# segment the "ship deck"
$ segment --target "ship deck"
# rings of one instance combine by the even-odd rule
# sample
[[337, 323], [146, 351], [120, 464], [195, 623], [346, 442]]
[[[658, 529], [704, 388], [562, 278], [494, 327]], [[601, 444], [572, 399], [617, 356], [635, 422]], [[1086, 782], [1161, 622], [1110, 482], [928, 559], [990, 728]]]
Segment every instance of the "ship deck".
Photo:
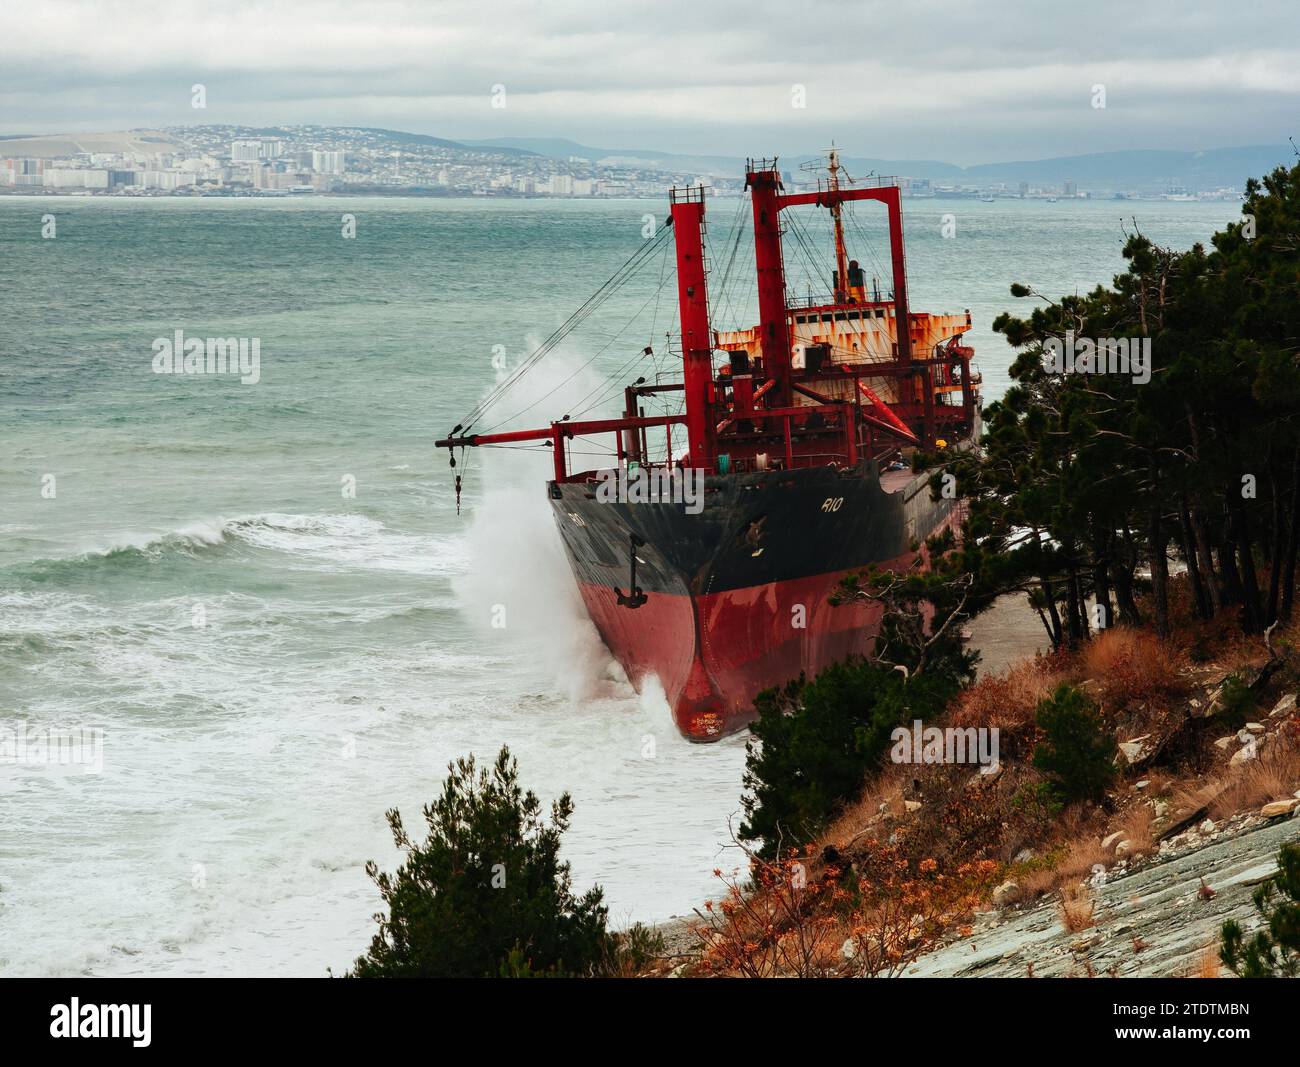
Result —
[[915, 479], [916, 474], [909, 466], [903, 469], [882, 471], [879, 478], [880, 484], [884, 492], [891, 493], [902, 491]]

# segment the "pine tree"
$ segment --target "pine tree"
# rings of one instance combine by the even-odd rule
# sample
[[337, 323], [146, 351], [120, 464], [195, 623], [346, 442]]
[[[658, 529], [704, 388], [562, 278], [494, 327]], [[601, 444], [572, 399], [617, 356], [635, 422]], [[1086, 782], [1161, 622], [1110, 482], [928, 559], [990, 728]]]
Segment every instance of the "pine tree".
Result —
[[607, 912], [598, 887], [577, 898], [572, 891], [569, 865], [559, 860], [560, 842], [574, 810], [568, 793], [553, 803], [547, 821], [537, 796], [519, 785], [517, 764], [504, 746], [490, 769], [478, 767], [473, 756], [452, 762], [439, 799], [422, 809], [429, 835], [421, 844], [410, 839], [396, 808], [386, 813], [395, 843], [407, 856], [394, 875], [379, 871], [373, 860], [366, 867], [389, 910], [375, 916], [379, 926], [367, 954], [357, 959], [351, 977], [485, 977], [591, 973], [607, 959], [613, 947], [606, 931]]

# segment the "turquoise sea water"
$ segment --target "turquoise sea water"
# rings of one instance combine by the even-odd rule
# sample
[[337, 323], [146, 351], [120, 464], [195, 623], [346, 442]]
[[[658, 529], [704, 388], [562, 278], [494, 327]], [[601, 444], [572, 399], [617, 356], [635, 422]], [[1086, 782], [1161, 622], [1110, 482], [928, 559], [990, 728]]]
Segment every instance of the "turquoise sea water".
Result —
[[[565, 844], [578, 886], [603, 883], [616, 921], [685, 913], [713, 890], [712, 868], [734, 864], [727, 822], [738, 809], [744, 740], [692, 747], [675, 736], [661, 699], [630, 690], [582, 617], [543, 499], [547, 457], [503, 450], [473, 457], [458, 517], [446, 457], [431, 445], [638, 248], [658, 203], [377, 200], [194, 201], [0, 197], [0, 726], [31, 732], [57, 727], [103, 731], [102, 771], [0, 761], [0, 974], [320, 974], [345, 967], [367, 944], [378, 899], [361, 866], [397, 864], [382, 812], [398, 805], [414, 827], [454, 756], [512, 745], [526, 782], [544, 797], [571, 790], [578, 810]], [[1088, 288], [1119, 270], [1124, 223], [1178, 248], [1206, 238], [1238, 211], [1230, 204], [908, 201], [909, 280], [915, 309], [972, 311], [986, 397], [1002, 392], [1010, 350], [988, 330], [1015, 280], [1051, 293]], [[674, 324], [673, 287], [658, 258], [481, 423], [539, 424], [570, 411], [614, 414], [623, 380], [672, 366], [662, 334]], [[188, 335], [258, 338], [261, 379], [153, 373], [153, 341], [181, 329]], [[868, 268], [887, 259], [881, 218], [861, 209], [850, 229], [851, 250]], [[721, 277], [737, 201], [710, 204], [714, 277]], [[740, 291], [714, 298], [720, 327], [746, 317]], [[803, 253], [789, 255], [792, 291], [807, 285]], [[806, 236], [824, 250], [824, 230], [809, 217]], [[356, 239], [341, 237], [343, 214], [356, 216]], [[54, 215], [57, 237], [41, 238], [44, 214]], [[946, 213], [955, 215], [956, 237], [940, 236]]]

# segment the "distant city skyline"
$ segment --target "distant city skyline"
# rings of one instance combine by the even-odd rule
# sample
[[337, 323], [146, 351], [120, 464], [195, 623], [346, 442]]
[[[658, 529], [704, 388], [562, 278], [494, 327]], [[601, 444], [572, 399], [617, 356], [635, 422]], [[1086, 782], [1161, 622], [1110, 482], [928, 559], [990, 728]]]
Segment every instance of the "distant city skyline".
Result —
[[[332, 0], [265, 5], [236, 0], [208, 9], [146, 1], [124, 7], [81, 0], [54, 0], [44, 5], [7, 5], [0, 14], [0, 134], [32, 134], [219, 123], [255, 126], [300, 123], [389, 127], [448, 138], [561, 137], [592, 145], [712, 154], [811, 153], [835, 140], [857, 154], [971, 164], [1139, 148], [1180, 149], [1286, 143], [1300, 112], [1300, 11], [1289, 0], [1261, 0], [1248, 10], [1221, 2], [1127, 4], [1112, 0], [1049, 11], [1029, 0], [1007, 0], [981, 10], [950, 0], [905, 6], [808, 0], [797, 6], [729, 0], [703, 5], [677, 0], [614, 9], [612, 20], [573, 0], [552, 3], [385, 0], [359, 7]], [[201, 86], [204, 108], [193, 108], [195, 86]]]
[[[661, 197], [668, 188], [700, 184], [719, 195], [740, 195], [744, 189], [742, 161], [724, 156], [690, 156], [631, 150], [609, 152], [564, 141], [544, 140], [513, 145], [465, 143], [390, 130], [312, 125], [264, 127], [207, 124], [146, 131], [84, 133], [33, 138], [0, 139], [0, 194], [181, 195], [229, 196], [328, 193], [378, 195], [607, 197]], [[1189, 153], [1135, 151], [963, 168], [940, 161], [884, 161], [840, 156], [849, 177], [888, 176], [910, 197], [961, 196], [1167, 198], [1240, 199], [1246, 178], [1272, 170], [1289, 152], [1279, 145]], [[816, 187], [823, 158], [793, 156], [781, 163], [787, 185]]]

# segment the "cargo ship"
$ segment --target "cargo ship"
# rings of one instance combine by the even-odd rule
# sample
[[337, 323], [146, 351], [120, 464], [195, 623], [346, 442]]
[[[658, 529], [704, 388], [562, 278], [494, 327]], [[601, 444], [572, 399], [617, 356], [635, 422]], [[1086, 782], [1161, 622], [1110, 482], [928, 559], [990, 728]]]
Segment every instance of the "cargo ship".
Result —
[[[925, 539], [961, 525], [961, 501], [931, 494], [927, 470], [914, 470], [913, 457], [973, 446], [979, 434], [980, 378], [963, 337], [971, 327], [971, 313], [929, 314], [909, 308], [900, 185], [891, 179], [852, 180], [833, 151], [814, 188], [790, 192], [775, 159], [748, 160], [745, 189], [751, 216], [758, 321], [738, 329], [718, 329], [711, 318], [705, 187], [673, 188], [669, 198], [680, 333], [680, 377], [626, 385], [622, 417], [553, 421], [543, 428], [474, 433], [477, 410], [436, 444], [455, 452], [478, 446], [539, 443], [552, 451], [554, 472], [545, 489], [583, 602], [601, 637], [639, 690], [652, 675], [662, 686], [677, 728], [689, 740], [710, 741], [736, 731], [753, 718], [756, 694], [851, 656], [870, 654], [882, 609], [869, 599], [831, 605], [843, 577], [867, 569], [924, 565]], [[829, 211], [833, 234], [830, 291], [795, 301], [787, 290], [784, 214], [800, 207]], [[890, 284], [868, 278], [846, 244], [843, 208], [861, 200], [884, 206], [888, 223]], [[610, 460], [599, 469], [581, 469], [581, 443], [608, 434]], [[646, 414], [647, 399], [668, 393], [683, 401], [677, 413]]]

